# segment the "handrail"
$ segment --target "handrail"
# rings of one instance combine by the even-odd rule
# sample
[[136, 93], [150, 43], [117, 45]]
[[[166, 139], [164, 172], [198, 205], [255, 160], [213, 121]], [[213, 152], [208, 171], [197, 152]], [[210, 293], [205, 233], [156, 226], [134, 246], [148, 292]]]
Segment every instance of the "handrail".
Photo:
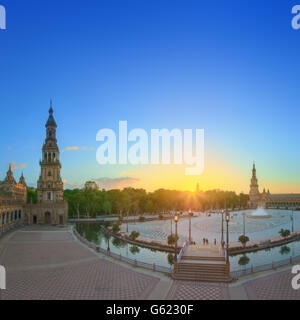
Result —
[[187, 242], [185, 242], [180, 251], [177, 257], [177, 261], [178, 263], [181, 259], [182, 255], [183, 254], [185, 249], [187, 245]]

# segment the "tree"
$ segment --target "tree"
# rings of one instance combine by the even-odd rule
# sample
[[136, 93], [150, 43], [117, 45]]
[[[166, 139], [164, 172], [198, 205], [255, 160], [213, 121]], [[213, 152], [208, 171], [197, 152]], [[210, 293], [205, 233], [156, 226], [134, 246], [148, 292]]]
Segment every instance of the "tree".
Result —
[[168, 244], [171, 245], [175, 244], [176, 241], [178, 241], [179, 237], [174, 235], [174, 234], [170, 235], [168, 237]]
[[288, 237], [290, 234], [290, 230], [286, 230], [282, 229], [279, 231], [280, 236], [284, 238]]
[[35, 204], [37, 203], [37, 193], [36, 189], [32, 188], [27, 188], [27, 203], [31, 203], [31, 202]]
[[129, 237], [130, 239], [134, 241], [140, 236], [139, 232], [133, 231], [132, 231]]
[[120, 230], [120, 228], [118, 224], [117, 223], [113, 224], [112, 229], [112, 230], [114, 233], [118, 233]]
[[241, 235], [238, 239], [238, 241], [242, 243], [243, 245], [243, 247], [245, 247], [247, 242], [249, 241], [249, 237], [245, 236], [246, 235]]

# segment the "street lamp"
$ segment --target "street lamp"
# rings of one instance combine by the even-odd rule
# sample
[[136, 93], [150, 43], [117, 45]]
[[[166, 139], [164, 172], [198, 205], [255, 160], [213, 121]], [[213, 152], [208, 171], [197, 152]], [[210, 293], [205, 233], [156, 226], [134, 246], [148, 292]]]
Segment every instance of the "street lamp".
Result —
[[229, 262], [229, 256], [228, 252], [229, 246], [229, 226], [228, 226], [230, 219], [230, 213], [226, 211], [226, 228], [227, 236], [226, 243], [227, 241], [226, 246], [226, 258], [228, 264]]
[[224, 238], [224, 210], [222, 210], [221, 214], [222, 218], [221, 231], [221, 244], [223, 248]]
[[190, 245], [192, 240], [191, 233], [191, 220], [192, 212], [190, 208], [189, 213], [189, 243]]
[[243, 234], [245, 237], [245, 213], [243, 213]]
[[174, 218], [175, 224], [175, 257], [174, 259], [176, 263], [177, 261], [177, 248], [178, 232], [177, 227], [178, 219], [178, 215], [176, 214]]
[[172, 230], [172, 224], [173, 218], [171, 212], [170, 214], [171, 228], [171, 237], [173, 233], [173, 230], [172, 232], [173, 228]]
[[292, 234], [294, 231], [294, 207], [292, 207], [292, 213], [291, 217], [292, 225]]

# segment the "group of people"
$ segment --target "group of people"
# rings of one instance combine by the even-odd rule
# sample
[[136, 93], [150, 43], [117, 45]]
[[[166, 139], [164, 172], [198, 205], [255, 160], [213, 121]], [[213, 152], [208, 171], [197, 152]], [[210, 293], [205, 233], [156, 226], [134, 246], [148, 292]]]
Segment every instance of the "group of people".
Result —
[[[203, 238], [203, 245], [208, 245], [209, 244], [209, 240], [207, 238]], [[214, 239], [214, 245], [217, 245], [217, 241], [218, 240]]]

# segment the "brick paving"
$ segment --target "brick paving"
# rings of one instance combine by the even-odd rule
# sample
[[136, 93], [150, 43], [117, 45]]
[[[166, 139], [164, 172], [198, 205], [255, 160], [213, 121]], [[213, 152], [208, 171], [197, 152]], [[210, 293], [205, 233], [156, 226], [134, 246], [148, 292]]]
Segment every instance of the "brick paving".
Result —
[[260, 278], [247, 281], [243, 286], [250, 300], [300, 300], [300, 290], [294, 290], [291, 285], [292, 277], [296, 275], [291, 275], [291, 269], [287, 270], [276, 273]]
[[[7, 290], [1, 291], [0, 300], [83, 300], [87, 299], [98, 300], [140, 300], [147, 299], [157, 291], [160, 279], [156, 274], [149, 272], [142, 272], [132, 267], [127, 267], [103, 258], [91, 250], [76, 241], [69, 228], [43, 228], [31, 227], [16, 232], [0, 241], [0, 265], [6, 266], [7, 276]], [[244, 296], [249, 299], [268, 300], [272, 299], [293, 300], [300, 300], [300, 290], [293, 290], [291, 286], [292, 275], [290, 269], [254, 279], [250, 279], [243, 283], [238, 284], [238, 290], [242, 290]], [[165, 279], [169, 285], [162, 286], [166, 292], [160, 292], [159, 296], [169, 300], [229, 300], [234, 289], [230, 284], [210, 283], [204, 283], [189, 281], [175, 281]], [[239, 296], [240, 291], [235, 291], [235, 298]]]
[[103, 259], [74, 240], [70, 232], [16, 232], [5, 244], [5, 248], [0, 257], [0, 263], [6, 267], [7, 275], [7, 290], [2, 291], [0, 299], [7, 300], [73, 300], [96, 299], [107, 300], [146, 299], [159, 281], [158, 278], [143, 274]]
[[189, 281], [174, 281], [174, 282], [167, 296], [167, 300], [227, 300], [230, 298], [227, 284], [219, 283], [205, 283]]

